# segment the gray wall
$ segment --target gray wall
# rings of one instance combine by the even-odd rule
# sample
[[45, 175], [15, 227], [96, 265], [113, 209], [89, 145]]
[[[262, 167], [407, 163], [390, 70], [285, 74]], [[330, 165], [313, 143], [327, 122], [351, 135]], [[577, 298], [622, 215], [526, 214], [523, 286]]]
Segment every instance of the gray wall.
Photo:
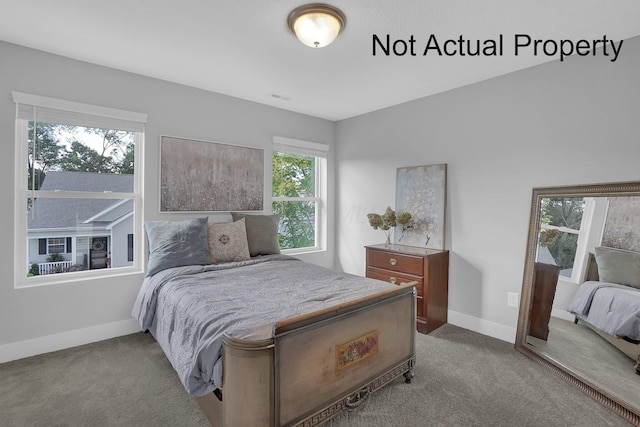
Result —
[[338, 264], [347, 272], [364, 274], [364, 245], [383, 242], [382, 232], [371, 230], [366, 219], [366, 212], [379, 211], [395, 204], [395, 171], [397, 167], [448, 163], [448, 197], [446, 247], [451, 250], [449, 306], [450, 322], [508, 340], [514, 339], [518, 310], [507, 306], [507, 292], [520, 292], [532, 187], [632, 180], [640, 180], [640, 37], [626, 40], [618, 61], [612, 64], [605, 56], [570, 58], [562, 63], [556, 61], [451, 91], [342, 121], [337, 124], [338, 158], [337, 222]]
[[[57, 334], [53, 346], [71, 344], [117, 334], [130, 327], [132, 305], [143, 278], [139, 275], [88, 281], [77, 281], [59, 285], [14, 289], [13, 278], [14, 264], [13, 232], [14, 130], [15, 107], [10, 91], [16, 91], [139, 112], [148, 113], [144, 166], [145, 183], [144, 212], [145, 220], [186, 218], [186, 214], [168, 215], [159, 213], [159, 162], [158, 151], [160, 136], [167, 135], [264, 148], [266, 157], [266, 195], [270, 196], [270, 153], [273, 135], [325, 143], [331, 146], [329, 161], [329, 193], [333, 195], [335, 173], [332, 158], [335, 148], [335, 123], [328, 121], [234, 98], [52, 55], [0, 41], [0, 140], [3, 145], [3, 154], [0, 158], [0, 181], [5, 184], [0, 212], [5, 238], [0, 241], [0, 346], [12, 343], [17, 344], [3, 349], [19, 352], [30, 345], [36, 348], [47, 347], [47, 339], [32, 341], [23, 345], [18, 342]], [[328, 252], [308, 255], [305, 259], [327, 266], [334, 266], [333, 238], [329, 240]], [[330, 209], [329, 236], [333, 236], [334, 212]], [[75, 336], [72, 332], [94, 327]], [[270, 210], [270, 198], [264, 202]], [[220, 220], [231, 219], [218, 214]]]
[[[158, 213], [158, 143], [162, 134], [270, 149], [272, 135], [327, 143], [331, 145], [329, 173], [330, 206], [338, 205], [337, 215], [330, 210], [329, 251], [305, 259], [330, 267], [335, 259], [338, 267], [355, 274], [364, 274], [364, 245], [383, 241], [383, 233], [370, 229], [365, 214], [395, 205], [395, 169], [401, 166], [448, 163], [447, 248], [451, 250], [449, 309], [452, 323], [508, 340], [514, 336], [518, 310], [506, 306], [507, 292], [520, 292], [531, 192], [532, 187], [640, 179], [638, 164], [640, 157], [640, 38], [628, 39], [616, 64], [601, 57], [571, 58], [562, 63], [558, 61], [336, 123], [241, 100], [52, 55], [0, 42], [0, 139], [6, 149], [0, 159], [0, 178], [7, 184], [14, 180], [14, 106], [9, 92], [18, 91], [147, 113], [145, 168], [145, 220], [185, 217]], [[131, 327], [130, 310], [142, 279], [141, 275], [24, 289], [13, 288], [14, 255], [12, 238], [0, 242], [0, 350], [19, 352], [62, 347], [118, 334]], [[12, 237], [13, 203], [0, 205], [6, 235]], [[10, 183], [3, 194], [6, 201], [14, 200]]]

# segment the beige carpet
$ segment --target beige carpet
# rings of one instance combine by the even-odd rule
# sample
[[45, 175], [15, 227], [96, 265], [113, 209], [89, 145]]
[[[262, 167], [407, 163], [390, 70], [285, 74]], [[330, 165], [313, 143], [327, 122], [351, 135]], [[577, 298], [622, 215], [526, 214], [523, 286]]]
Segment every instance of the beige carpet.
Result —
[[[446, 324], [429, 336], [418, 334], [416, 377], [410, 385], [400, 379], [374, 394], [366, 405], [356, 412], [343, 414], [328, 424], [333, 427], [360, 426], [629, 426], [623, 420], [526, 357], [515, 351], [511, 344]], [[186, 394], [161, 350], [151, 335], [140, 333], [0, 365], [0, 425], [4, 427], [47, 426], [207, 426], [206, 420], [193, 400]]]

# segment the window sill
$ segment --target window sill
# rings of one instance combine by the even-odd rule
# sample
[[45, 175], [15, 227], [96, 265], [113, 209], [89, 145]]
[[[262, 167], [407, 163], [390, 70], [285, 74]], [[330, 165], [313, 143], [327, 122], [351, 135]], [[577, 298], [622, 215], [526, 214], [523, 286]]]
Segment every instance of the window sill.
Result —
[[313, 247], [309, 248], [304, 248], [286, 249], [281, 251], [282, 254], [287, 255], [295, 256], [296, 255], [308, 254], [326, 252], [326, 249], [318, 247]]
[[97, 280], [108, 279], [118, 277], [136, 275], [144, 275], [144, 269], [133, 267], [124, 267], [120, 269], [106, 269], [110, 270], [108, 273], [101, 270], [96, 270], [85, 272], [61, 273], [39, 276], [25, 277], [16, 278], [14, 285], [14, 289], [26, 289], [43, 286], [66, 284], [74, 282]]
[[575, 280], [573, 280], [569, 277], [563, 276], [559, 276], [558, 281], [560, 283], [562, 283], [574, 285], [579, 285], [580, 283], [579, 281]]

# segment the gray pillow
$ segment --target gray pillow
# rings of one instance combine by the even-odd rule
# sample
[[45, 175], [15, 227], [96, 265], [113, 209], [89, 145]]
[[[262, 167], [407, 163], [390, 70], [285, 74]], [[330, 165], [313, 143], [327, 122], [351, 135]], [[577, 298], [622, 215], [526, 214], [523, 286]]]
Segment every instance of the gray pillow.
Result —
[[640, 253], [631, 251], [600, 246], [595, 248], [595, 256], [598, 267], [599, 281], [625, 285], [640, 288]]
[[204, 265], [210, 263], [207, 233], [208, 217], [194, 219], [174, 221], [146, 221], [145, 226], [149, 244], [149, 255], [147, 276], [151, 276], [164, 269], [189, 265]]
[[249, 252], [252, 257], [260, 255], [279, 254], [280, 252], [278, 239], [279, 215], [249, 215], [233, 212], [231, 213], [233, 221], [237, 221], [245, 217], [245, 222]]

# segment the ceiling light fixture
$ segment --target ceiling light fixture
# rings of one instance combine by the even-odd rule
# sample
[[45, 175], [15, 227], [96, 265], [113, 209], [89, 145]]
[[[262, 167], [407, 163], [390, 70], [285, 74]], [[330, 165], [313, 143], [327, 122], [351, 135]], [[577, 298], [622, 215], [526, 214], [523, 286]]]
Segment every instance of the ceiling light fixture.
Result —
[[325, 4], [315, 3], [298, 7], [289, 14], [288, 21], [288, 26], [302, 43], [310, 47], [319, 48], [324, 47], [333, 42], [342, 31], [346, 24], [346, 17], [340, 10], [332, 6]]

